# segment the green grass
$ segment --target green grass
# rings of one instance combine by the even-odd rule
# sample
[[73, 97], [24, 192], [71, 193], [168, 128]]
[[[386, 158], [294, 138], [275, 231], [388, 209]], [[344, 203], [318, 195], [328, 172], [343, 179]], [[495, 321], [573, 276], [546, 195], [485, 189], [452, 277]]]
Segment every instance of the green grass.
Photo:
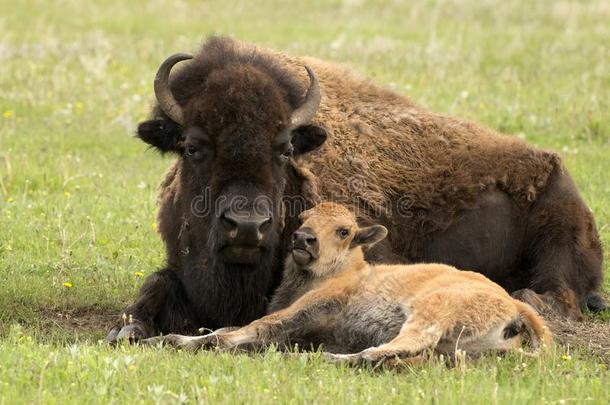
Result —
[[[115, 314], [133, 298], [144, 277], [163, 264], [163, 247], [154, 229], [156, 186], [170, 163], [133, 138], [135, 124], [146, 115], [152, 103], [152, 79], [159, 62], [170, 53], [195, 50], [206, 34], [222, 33], [296, 54], [308, 54], [341, 62], [410, 97], [433, 110], [471, 119], [561, 153], [583, 196], [595, 214], [605, 247], [610, 243], [610, 50], [610, 6], [604, 1], [561, 2], [547, 1], [420, 1], [407, 4], [395, 1], [300, 1], [288, 6], [276, 1], [247, 2], [215, 1], [19, 1], [0, 0], [0, 287], [0, 402], [111, 402], [176, 402], [181, 392], [191, 400], [238, 402], [265, 400], [290, 401], [427, 402], [556, 402], [560, 399], [598, 402], [609, 397], [610, 375], [596, 360], [582, 353], [562, 361], [563, 347], [548, 360], [508, 358], [498, 362], [494, 356], [461, 368], [448, 369], [440, 364], [399, 374], [339, 369], [316, 360], [285, 359], [274, 353], [261, 357], [189, 354], [138, 348], [111, 349], [96, 342], [105, 333], [98, 319], [89, 323], [100, 327], [72, 327], [57, 314], [68, 314], [78, 321], [88, 314]], [[606, 274], [610, 259], [605, 250]], [[608, 275], [603, 288], [610, 290]]]

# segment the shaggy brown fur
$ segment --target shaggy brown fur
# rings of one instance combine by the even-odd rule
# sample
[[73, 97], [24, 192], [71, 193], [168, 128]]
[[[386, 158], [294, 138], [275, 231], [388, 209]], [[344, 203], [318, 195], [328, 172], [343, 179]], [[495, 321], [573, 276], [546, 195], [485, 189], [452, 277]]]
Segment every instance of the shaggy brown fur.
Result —
[[[138, 301], [125, 311], [138, 321], [129, 333], [144, 337], [153, 331], [175, 331], [175, 325], [215, 327], [245, 323], [264, 313], [265, 301], [281, 278], [281, 259], [286, 252], [288, 236], [298, 227], [296, 215], [322, 198], [348, 204], [363, 221], [383, 223], [392, 236], [366, 253], [370, 260], [389, 262], [442, 262], [484, 273], [511, 291], [530, 289], [558, 302], [562, 313], [578, 318], [581, 305], [599, 309], [605, 307], [597, 292], [601, 282], [602, 252], [594, 221], [556, 154], [531, 148], [522, 141], [477, 125], [426, 111], [406, 98], [381, 88], [344, 68], [312, 58], [297, 58], [223, 38], [210, 38], [193, 60], [177, 68], [170, 86], [184, 113], [185, 123], [182, 128], [157, 109], [152, 120], [140, 124], [138, 137], [162, 151], [176, 153], [180, 156], [163, 181], [160, 194], [159, 229], [167, 249], [169, 275], [147, 282]], [[211, 200], [243, 194], [250, 200], [263, 195], [273, 203], [272, 229], [266, 237], [264, 253], [257, 265], [229, 269], [222, 257], [221, 218], [193, 216], [192, 203], [205, 187], [211, 190]], [[286, 135], [288, 115], [301, 104], [309, 81], [303, 64], [310, 66], [321, 82], [322, 102], [313, 121]], [[274, 142], [285, 138], [291, 142], [295, 154], [288, 164], [278, 164], [278, 155], [290, 149], [282, 140], [280, 151]], [[304, 198], [301, 208], [284, 211], [280, 199], [286, 196]], [[178, 280], [170, 292], [161, 280]], [[574, 302], [563, 301], [567, 289], [574, 294]], [[108, 337], [111, 341], [117, 337], [117, 328]]]
[[[463, 271], [442, 264], [388, 265], [371, 266], [365, 262], [362, 247], [375, 244], [386, 236], [387, 230], [381, 226], [359, 228], [353, 215], [343, 206], [332, 203], [324, 203], [302, 213], [303, 224], [294, 235], [293, 251], [286, 261], [287, 272], [277, 294], [291, 295], [289, 308], [279, 310], [240, 329], [219, 331], [203, 337], [169, 336], [151, 340], [146, 343], [164, 342], [192, 350], [214, 347], [229, 348], [300, 342], [307, 347], [322, 344], [333, 353], [353, 353], [327, 355], [331, 360], [353, 362], [368, 361], [374, 362], [398, 356], [417, 356], [429, 348], [449, 355], [460, 349], [473, 356], [491, 350], [503, 351], [521, 347], [523, 335], [528, 335], [534, 348], [551, 344], [551, 336], [542, 318], [528, 305], [509, 296], [506, 291], [480, 274]], [[304, 288], [294, 290], [294, 281], [302, 284]]]

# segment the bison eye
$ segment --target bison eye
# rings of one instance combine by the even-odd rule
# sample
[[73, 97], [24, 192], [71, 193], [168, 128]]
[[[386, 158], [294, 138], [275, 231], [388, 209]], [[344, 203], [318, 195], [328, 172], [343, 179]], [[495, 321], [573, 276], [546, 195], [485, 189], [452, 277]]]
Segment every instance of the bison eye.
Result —
[[337, 232], [341, 239], [345, 239], [349, 234], [349, 230], [346, 228], [342, 228], [338, 230], [337, 231]]
[[204, 156], [203, 152], [199, 150], [199, 149], [192, 145], [187, 145], [184, 150], [184, 152], [185, 156], [189, 158], [189, 159], [198, 160], [202, 159]]
[[197, 151], [195, 147], [191, 145], [190, 145], [185, 148], [185, 152], [186, 156], [193, 156], [196, 152]]

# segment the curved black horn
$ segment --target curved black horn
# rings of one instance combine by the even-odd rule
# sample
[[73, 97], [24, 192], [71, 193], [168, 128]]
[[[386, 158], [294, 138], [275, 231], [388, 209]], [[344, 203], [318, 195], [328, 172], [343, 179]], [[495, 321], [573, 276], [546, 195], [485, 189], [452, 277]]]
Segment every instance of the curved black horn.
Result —
[[290, 120], [290, 127], [293, 129], [309, 123], [313, 119], [320, 104], [321, 98], [321, 94], [319, 82], [315, 74], [311, 68], [305, 65], [310, 81], [310, 84], [306, 94], [305, 100], [303, 104], [292, 113]]
[[192, 55], [184, 53], [178, 53], [167, 58], [160, 66], [156, 74], [154, 81], [154, 89], [157, 100], [162, 111], [171, 119], [180, 125], [184, 123], [183, 111], [172, 94], [169, 84], [169, 77], [172, 67], [179, 62], [184, 60], [193, 59]]

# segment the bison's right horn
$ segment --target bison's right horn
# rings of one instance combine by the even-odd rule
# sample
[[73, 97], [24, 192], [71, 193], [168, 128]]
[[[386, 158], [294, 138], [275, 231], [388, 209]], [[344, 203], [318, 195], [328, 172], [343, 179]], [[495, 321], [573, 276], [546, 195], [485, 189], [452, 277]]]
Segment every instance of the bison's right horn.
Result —
[[154, 89], [157, 100], [162, 111], [171, 119], [180, 125], [184, 125], [184, 117], [182, 109], [172, 94], [169, 84], [169, 78], [172, 67], [179, 62], [185, 60], [192, 59], [193, 55], [182, 53], [178, 53], [167, 58], [160, 66], [154, 80]]
[[305, 65], [310, 81], [309, 87], [307, 91], [304, 103], [297, 109], [293, 113], [290, 119], [290, 126], [292, 130], [302, 125], [308, 124], [313, 119], [320, 104], [321, 98], [321, 94], [319, 82], [315, 74], [311, 68]]

